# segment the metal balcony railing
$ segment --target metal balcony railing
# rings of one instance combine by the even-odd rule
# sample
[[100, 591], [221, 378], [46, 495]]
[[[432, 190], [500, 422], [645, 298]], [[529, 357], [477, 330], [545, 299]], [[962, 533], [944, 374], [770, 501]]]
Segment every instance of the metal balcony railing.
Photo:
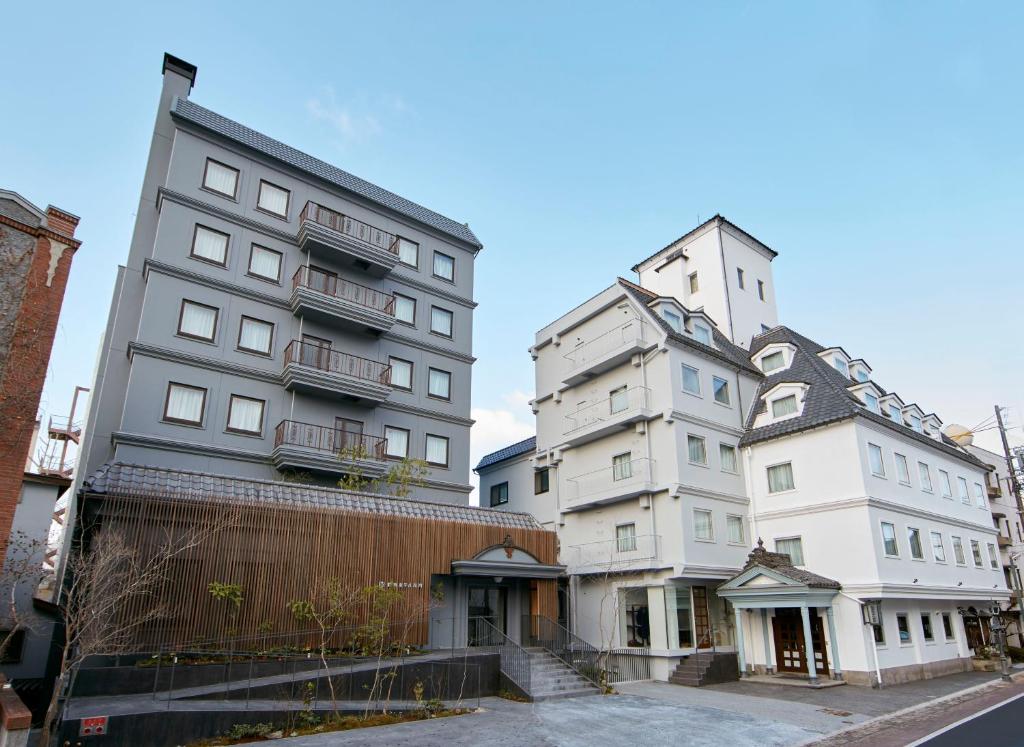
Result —
[[309, 200], [300, 215], [300, 220], [308, 220], [330, 229], [338, 233], [384, 251], [398, 255], [398, 237], [388, 232], [313, 202]]
[[651, 396], [650, 388], [638, 386], [613, 393], [608, 397], [586, 405], [564, 416], [564, 426], [563, 435], [567, 435], [597, 423], [614, 420], [624, 414], [649, 407]]
[[568, 362], [570, 370], [582, 367], [610, 352], [631, 343], [640, 344], [645, 342], [646, 336], [646, 325], [640, 320], [634, 319], [622, 325], [583, 341], [563, 356]]
[[293, 277], [292, 285], [294, 289], [301, 287], [306, 288], [340, 299], [354, 303], [393, 316], [395, 301], [394, 296], [314, 268], [304, 266], [299, 268]]
[[335, 454], [355, 460], [370, 460], [383, 461], [386, 457], [387, 440], [382, 437], [352, 432], [342, 429], [305, 423], [289, 420], [283, 420], [276, 426], [274, 446], [297, 446], [321, 452]]
[[572, 505], [594, 499], [611, 498], [634, 491], [645, 484], [654, 482], [655, 461], [644, 457], [615, 462], [610, 466], [567, 478], [567, 504]]
[[294, 363], [327, 372], [351, 376], [359, 379], [390, 385], [391, 377], [391, 366], [380, 362], [336, 350], [332, 348], [294, 339], [284, 350], [284, 366]]
[[627, 569], [640, 562], [658, 560], [660, 556], [661, 535], [628, 535], [611, 539], [601, 540], [566, 547], [566, 563], [571, 569], [586, 566], [613, 569]]

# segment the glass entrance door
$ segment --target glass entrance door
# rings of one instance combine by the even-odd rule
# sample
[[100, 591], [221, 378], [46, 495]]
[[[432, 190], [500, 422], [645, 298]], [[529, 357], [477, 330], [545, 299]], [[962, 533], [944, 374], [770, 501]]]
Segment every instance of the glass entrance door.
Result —
[[507, 634], [506, 623], [507, 589], [499, 586], [473, 586], [468, 589], [468, 646], [494, 645], [500, 642], [498, 633]]

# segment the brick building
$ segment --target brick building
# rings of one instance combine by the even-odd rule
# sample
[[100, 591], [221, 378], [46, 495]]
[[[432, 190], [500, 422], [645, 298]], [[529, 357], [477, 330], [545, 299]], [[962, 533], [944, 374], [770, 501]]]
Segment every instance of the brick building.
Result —
[[37, 412], [48, 366], [51, 349], [73, 256], [81, 242], [73, 237], [80, 218], [52, 206], [42, 210], [14, 192], [0, 189], [0, 420], [5, 426], [0, 432], [0, 558], [4, 554], [22, 487], [26, 461], [32, 446]]

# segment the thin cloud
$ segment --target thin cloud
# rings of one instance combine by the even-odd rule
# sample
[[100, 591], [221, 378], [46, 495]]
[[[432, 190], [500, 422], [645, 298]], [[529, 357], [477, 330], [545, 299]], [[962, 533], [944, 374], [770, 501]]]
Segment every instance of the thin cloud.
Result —
[[379, 135], [384, 131], [382, 119], [392, 119], [410, 112], [410, 108], [402, 98], [394, 94], [382, 94], [372, 98], [361, 95], [345, 102], [340, 102], [333, 86], [326, 86], [320, 95], [309, 98], [306, 105], [308, 114], [316, 121], [322, 122], [331, 127], [340, 138], [343, 145], [366, 140]]
[[[473, 408], [470, 413], [475, 423], [471, 431], [470, 463], [474, 467], [484, 455], [533, 435], [535, 428], [528, 402], [532, 396], [517, 390], [502, 395], [501, 399], [506, 407], [488, 408]], [[470, 481], [474, 488], [470, 503], [478, 506], [478, 493], [479, 477], [471, 471]]]

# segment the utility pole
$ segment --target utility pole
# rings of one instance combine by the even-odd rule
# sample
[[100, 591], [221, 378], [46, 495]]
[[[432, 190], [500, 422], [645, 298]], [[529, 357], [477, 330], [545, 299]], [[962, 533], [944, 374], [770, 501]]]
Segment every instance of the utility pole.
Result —
[[1022, 504], [1021, 488], [1013, 462], [1012, 454], [1008, 442], [1003, 420], [1000, 406], [995, 405], [995, 413], [1003, 447], [1010, 481], [1011, 491], [1015, 499], [1019, 513], [1024, 517], [1024, 504]]
[[[994, 409], [1006, 461], [1010, 484], [1010, 489], [1014, 497], [1017, 507], [1019, 521], [1024, 522], [1024, 502], [1022, 502], [1021, 487], [1013, 461], [1012, 453], [1009, 446], [1000, 406], [996, 405]], [[1010, 559], [1011, 579], [1018, 605], [1018, 634], [1019, 642], [1024, 644], [1024, 587], [1024, 579], [1021, 580], [1012, 550], [1008, 552]], [[1012, 528], [1010, 528], [1010, 535], [1012, 540]]]

